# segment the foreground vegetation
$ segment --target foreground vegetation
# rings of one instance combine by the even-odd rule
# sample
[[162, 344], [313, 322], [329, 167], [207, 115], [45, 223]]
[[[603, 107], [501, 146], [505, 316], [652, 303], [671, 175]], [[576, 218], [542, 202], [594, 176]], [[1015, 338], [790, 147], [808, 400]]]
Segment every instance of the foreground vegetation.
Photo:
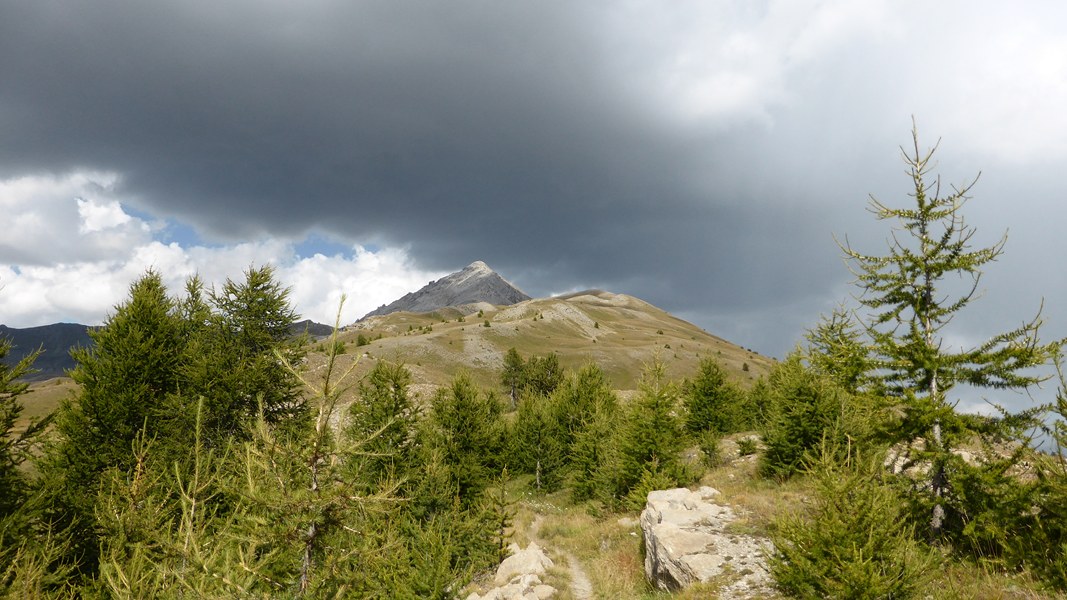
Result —
[[[305, 361], [308, 346], [288, 337], [296, 316], [269, 268], [249, 269], [244, 280], [207, 291], [194, 277], [181, 297], [172, 297], [156, 272], [145, 273], [94, 338], [95, 347], [75, 352], [77, 392], [54, 413], [17, 428], [30, 358], [0, 374], [0, 590], [11, 597], [310, 597], [455, 598], [503, 557], [507, 541], [537, 538], [581, 561], [598, 597], [658, 597], [643, 580], [640, 537], [630, 521], [651, 490], [701, 483], [714, 486], [745, 515], [737, 530], [775, 541], [769, 566], [780, 594], [804, 598], [1044, 597], [1067, 590], [1067, 467], [1062, 454], [1040, 455], [1032, 449], [1031, 436], [1042, 431], [1058, 444], [1067, 443], [1067, 386], [1061, 370], [1056, 404], [988, 417], [957, 413], [952, 395], [960, 384], [992, 389], [1026, 389], [1043, 380], [1036, 368], [1060, 365], [1061, 342], [1041, 343], [1038, 317], [971, 349], [947, 350], [940, 335], [949, 320], [969, 305], [983, 266], [997, 257], [1004, 244], [975, 249], [961, 215], [969, 185], [944, 196], [928, 181], [932, 152], [921, 152], [906, 152], [916, 206], [900, 209], [873, 202], [875, 215], [898, 224], [887, 255], [865, 254], [846, 243], [867, 312], [838, 310], [811, 329], [804, 344], [753, 384], [707, 356], [685, 380], [672, 379], [659, 358], [646, 365], [636, 393], [622, 400], [597, 363], [566, 370], [555, 354], [507, 353], [495, 385], [484, 386], [462, 372], [427, 398], [416, 397], [410, 369], [383, 359], [357, 378], [338, 339], [324, 343], [322, 360]], [[681, 593], [682, 598], [715, 596], [715, 581]], [[972, 281], [956, 295], [945, 281]], [[565, 591], [566, 573], [548, 574]]]

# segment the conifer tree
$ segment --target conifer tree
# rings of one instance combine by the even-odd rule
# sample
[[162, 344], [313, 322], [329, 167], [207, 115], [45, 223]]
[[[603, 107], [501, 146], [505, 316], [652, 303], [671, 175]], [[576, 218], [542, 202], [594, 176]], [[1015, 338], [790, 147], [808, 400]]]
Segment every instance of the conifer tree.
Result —
[[933, 574], [936, 560], [930, 550], [915, 539], [913, 526], [904, 518], [904, 501], [890, 480], [881, 455], [865, 456], [853, 454], [842, 460], [840, 450], [825, 443], [815, 452], [807, 468], [814, 484], [813, 494], [803, 513], [784, 513], [775, 518], [773, 551], [768, 565], [778, 588], [792, 597], [803, 598], [889, 598], [898, 599], [918, 597], [923, 585]]
[[601, 368], [597, 364], [590, 363], [583, 366], [575, 373], [568, 373], [552, 394], [550, 405], [554, 414], [553, 419], [558, 422], [563, 433], [564, 446], [569, 449], [573, 444], [575, 436], [591, 419], [599, 406], [615, 403], [614, 393]]
[[505, 355], [503, 369], [501, 373], [501, 382], [509, 394], [511, 410], [514, 410], [518, 405], [518, 395], [524, 384], [525, 370], [526, 363], [515, 348], [511, 347]]
[[62, 527], [71, 527], [75, 553], [86, 570], [94, 569], [98, 550], [94, 530], [94, 504], [101, 475], [109, 468], [125, 470], [133, 466], [132, 444], [141, 435], [154, 436], [167, 396], [178, 393], [180, 386], [180, 357], [183, 351], [179, 320], [159, 274], [151, 270], [131, 285], [128, 299], [118, 306], [102, 328], [90, 332], [95, 346], [71, 351], [78, 365], [70, 374], [81, 390], [76, 398], [64, 402], [58, 410], [55, 421], [56, 438], [41, 463], [41, 470], [53, 498], [54, 521]]
[[210, 304], [214, 308], [209, 339], [205, 341], [212, 364], [204, 375], [208, 379], [199, 382], [203, 395], [211, 400], [209, 419], [212, 428], [231, 435], [242, 430], [240, 421], [254, 419], [261, 404], [264, 416], [270, 424], [283, 423], [288, 418], [299, 416], [307, 409], [298, 389], [298, 379], [279, 360], [275, 353], [280, 351], [285, 361], [296, 366], [302, 358], [299, 342], [292, 339], [292, 326], [298, 316], [289, 301], [290, 290], [275, 280], [273, 268], [268, 266], [246, 270], [244, 281], [239, 283], [229, 279], [220, 290], [213, 290], [209, 295]]
[[[912, 127], [913, 149], [901, 150], [913, 187], [911, 206], [893, 208], [871, 197], [870, 210], [880, 220], [894, 220], [900, 233], [890, 237], [888, 255], [865, 254], [846, 241], [841, 247], [852, 263], [862, 294], [858, 301], [871, 312], [864, 326], [869, 339], [872, 373], [881, 389], [899, 400], [905, 413], [898, 439], [909, 442], [922, 438], [927, 442], [923, 459], [932, 461], [930, 532], [940, 535], [946, 518], [943, 498], [949, 486], [946, 462], [951, 459], [949, 449], [970, 429], [955, 411], [948, 394], [957, 383], [993, 389], [1024, 389], [1043, 380], [1028, 369], [1048, 363], [1057, 344], [1042, 344], [1039, 340], [1040, 315], [1014, 329], [995, 335], [977, 346], [955, 351], [945, 345], [942, 333], [947, 324], [975, 298], [983, 268], [1002, 253], [1006, 237], [988, 247], [973, 248], [974, 228], [966, 225], [961, 211], [976, 180], [945, 192], [938, 177], [932, 177], [936, 147], [921, 152], [916, 128]], [[952, 281], [967, 282], [962, 291], [953, 290]]]
[[29, 384], [19, 379], [33, 372], [32, 364], [41, 351], [30, 352], [12, 366], [2, 361], [13, 345], [7, 340], [0, 340], [0, 597], [50, 597], [49, 590], [60, 590], [65, 571], [53, 564], [55, 559], [65, 551], [66, 540], [56, 538], [47, 527], [41, 527], [38, 522], [39, 510], [31, 501], [31, 482], [21, 467], [32, 456], [40, 436], [51, 421], [51, 416], [30, 421], [20, 432], [15, 429], [23, 410], [22, 397], [28, 390]]
[[[15, 432], [15, 425], [24, 410], [20, 397], [27, 392], [29, 385], [19, 378], [33, 372], [32, 364], [41, 351], [33, 352], [25, 356], [12, 367], [2, 360], [9, 352], [12, 346], [9, 340], [0, 340], [0, 522], [11, 515], [21, 503], [26, 483], [18, 467], [29, 457], [29, 448], [34, 438], [47, 424], [48, 420], [39, 420], [31, 424], [21, 432]], [[2, 537], [0, 539], [0, 551], [5, 547]], [[4, 530], [0, 529], [1, 537]]]
[[524, 368], [523, 383], [525, 391], [544, 396], [550, 396], [564, 379], [564, 373], [556, 353], [551, 353], [545, 356], [534, 356], [527, 361]]
[[804, 364], [803, 357], [799, 351], [794, 351], [772, 371], [768, 383], [770, 402], [763, 438], [766, 450], [760, 457], [759, 472], [762, 476], [786, 479], [802, 470], [806, 456], [826, 441], [832, 442], [830, 447], [839, 448], [846, 444], [835, 444], [848, 433], [846, 423], [849, 419], [846, 413], [851, 399], [846, 392]]
[[619, 432], [615, 481], [615, 495], [619, 498], [625, 497], [641, 480], [646, 470], [652, 469], [661, 479], [664, 475], [678, 485], [687, 478], [678, 456], [683, 446], [682, 425], [676, 414], [680, 397], [676, 386], [667, 380], [664, 364], [657, 358], [646, 369], [639, 384], [640, 394], [628, 407], [623, 429]]
[[477, 503], [482, 493], [495, 475], [500, 472], [500, 462], [504, 439], [502, 424], [500, 420], [501, 406], [497, 395], [490, 391], [480, 391], [467, 373], [461, 373], [454, 378], [450, 386], [439, 390], [432, 399], [430, 414], [431, 423], [429, 444], [440, 450], [440, 456], [448, 467], [455, 482], [457, 494], [463, 507], [468, 508]]
[[359, 398], [350, 405], [346, 435], [353, 440], [366, 440], [357, 447], [348, 462], [353, 480], [366, 485], [376, 485], [385, 480], [404, 480], [411, 476], [416, 460], [419, 407], [413, 402], [408, 390], [411, 380], [411, 373], [403, 364], [379, 361], [359, 384]]
[[561, 482], [567, 455], [567, 447], [566, 436], [563, 425], [556, 417], [552, 400], [538, 395], [526, 395], [520, 401], [514, 423], [511, 428], [509, 438], [509, 466], [516, 472], [534, 474], [534, 484], [537, 489], [555, 490]]
[[743, 393], [729, 380], [724, 370], [714, 359], [704, 357], [701, 361], [696, 377], [684, 384], [682, 394], [685, 413], [685, 428], [691, 434], [696, 435], [709, 430], [718, 433], [730, 433], [740, 430]]
[[568, 462], [574, 478], [571, 487], [572, 498], [576, 501], [588, 500], [596, 498], [608, 501], [615, 492], [613, 474], [615, 460], [614, 445], [618, 432], [617, 421], [619, 410], [616, 398], [613, 394], [595, 407], [594, 411], [575, 433]]
[[1053, 588], [1060, 590], [1067, 589], [1067, 373], [1064, 369], [1062, 353], [1056, 353], [1055, 362], [1059, 385], [1052, 409], [1054, 420], [1048, 428], [1048, 432], [1055, 446], [1052, 456], [1037, 469], [1039, 496], [1042, 500], [1036, 511], [1032, 508], [1026, 512], [1035, 515], [1037, 523], [1029, 537], [1025, 540], [1028, 553], [1028, 566]]
[[824, 316], [816, 326], [805, 335], [809, 343], [806, 354], [812, 369], [819, 373], [830, 377], [843, 389], [853, 394], [864, 392], [877, 393], [877, 388], [872, 380], [869, 349], [864, 343], [863, 332], [857, 323], [853, 314], [842, 307], [838, 307], [828, 316]]

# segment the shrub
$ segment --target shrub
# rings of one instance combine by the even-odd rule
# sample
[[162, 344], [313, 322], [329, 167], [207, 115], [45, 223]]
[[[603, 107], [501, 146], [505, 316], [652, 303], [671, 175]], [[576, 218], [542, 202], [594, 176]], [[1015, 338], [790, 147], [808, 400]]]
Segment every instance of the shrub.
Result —
[[757, 439], [750, 437], [738, 439], [738, 450], [739, 456], [747, 456], [755, 454], [757, 451]]
[[700, 434], [697, 439], [699, 448], [703, 455], [703, 460], [706, 466], [710, 468], [718, 466], [722, 460], [719, 435], [714, 431], [709, 430]]

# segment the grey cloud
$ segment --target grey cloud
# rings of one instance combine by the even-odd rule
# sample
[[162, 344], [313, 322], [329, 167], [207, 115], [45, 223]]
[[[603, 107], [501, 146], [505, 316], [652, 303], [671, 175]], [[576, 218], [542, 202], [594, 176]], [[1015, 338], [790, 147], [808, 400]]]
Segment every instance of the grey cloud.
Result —
[[568, 3], [403, 3], [103, 2], [60, 4], [0, 1], [0, 176], [91, 168], [117, 171], [141, 210], [193, 224], [208, 237], [222, 241], [269, 235], [298, 237], [312, 229], [358, 243], [409, 244], [414, 258], [427, 269], [454, 269], [481, 258], [533, 294], [593, 285], [638, 295], [669, 309], [722, 324], [735, 315], [774, 315], [766, 327], [736, 329], [772, 353], [783, 353], [795, 340], [795, 324], [807, 321], [849, 277], [830, 235], [885, 236], [862, 209], [866, 193], [901, 189], [894, 146], [907, 140], [911, 99], [891, 93], [909, 63], [894, 66], [892, 48], [871, 43], [788, 74], [790, 92], [765, 121], [718, 119], [679, 124], [660, 113], [653, 95], [635, 95], [630, 68], [599, 35], [607, 10]]

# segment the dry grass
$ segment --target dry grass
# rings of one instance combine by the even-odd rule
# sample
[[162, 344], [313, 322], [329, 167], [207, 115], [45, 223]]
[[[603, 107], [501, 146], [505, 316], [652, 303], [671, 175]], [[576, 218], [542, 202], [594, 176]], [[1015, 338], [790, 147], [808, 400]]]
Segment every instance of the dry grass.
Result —
[[[621, 390], [634, 389], [644, 364], [657, 354], [666, 363], [670, 376], [679, 379], [694, 374], [701, 358], [715, 357], [740, 385], [746, 386], [768, 372], [775, 361], [714, 336], [647, 303], [628, 296], [603, 293], [526, 301], [520, 304], [463, 316], [462, 322], [454, 311], [423, 314], [396, 313], [352, 325], [340, 334], [351, 355], [367, 353], [362, 368], [369, 370], [377, 359], [400, 360], [412, 368], [416, 381], [444, 385], [460, 370], [468, 371], [479, 385], [497, 387], [503, 356], [513, 346], [525, 357], [556, 353], [564, 367], [577, 368], [591, 361], [601, 366], [614, 387]], [[359, 334], [373, 341], [357, 348], [355, 344]], [[321, 361], [320, 352], [313, 352], [308, 361], [313, 365]]]
[[14, 429], [15, 434], [24, 431], [31, 421], [43, 418], [58, 408], [62, 400], [73, 396], [79, 388], [71, 378], [61, 377], [31, 384], [28, 392], [20, 398], [24, 410], [16, 422]]
[[[514, 540], [524, 547], [535, 536], [558, 565], [546, 575], [546, 582], [561, 591], [556, 597], [565, 600], [573, 598], [568, 590], [569, 576], [563, 556], [569, 552], [580, 561], [592, 584], [595, 598], [628, 599], [673, 599], [692, 600], [719, 597], [719, 589], [726, 581], [714, 581], [694, 586], [672, 594], [652, 589], [644, 578], [643, 543], [636, 512], [615, 513], [603, 511], [591, 503], [573, 504], [565, 492], [546, 495], [529, 491], [529, 478], [521, 478], [512, 483], [511, 493], [516, 509]], [[732, 506], [741, 518], [732, 527], [738, 533], [766, 536], [773, 531], [776, 517], [788, 511], [803, 510], [812, 492], [811, 482], [806, 477], [796, 477], [785, 482], [762, 479], [756, 475], [756, 456], [738, 457], [736, 441], [750, 433], [724, 438], [721, 448], [724, 456], [722, 464], [705, 472], [698, 484], [714, 487], [721, 492], [721, 501]], [[1067, 596], [1043, 591], [1038, 583], [1026, 574], [1008, 574], [986, 570], [974, 564], [947, 561], [943, 571], [919, 596], [935, 600], [966, 599], [991, 600], [1063, 600]]]
[[947, 566], [940, 577], [926, 587], [925, 596], [934, 600], [955, 600], [959, 599], [980, 600], [1060, 600], [1067, 598], [1063, 593], [1043, 592], [1040, 585], [1025, 573], [1013, 574], [990, 572], [977, 565], [965, 563], [954, 563]]

